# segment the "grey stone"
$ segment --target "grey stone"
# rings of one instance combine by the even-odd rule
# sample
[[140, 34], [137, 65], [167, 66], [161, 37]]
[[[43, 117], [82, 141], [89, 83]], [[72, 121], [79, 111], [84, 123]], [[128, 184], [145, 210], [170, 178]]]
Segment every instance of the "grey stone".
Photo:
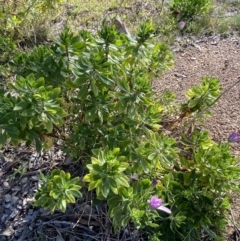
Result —
[[8, 214], [3, 214], [1, 218], [1, 221], [2, 223], [5, 222], [8, 216]]
[[3, 185], [5, 188], [10, 188], [9, 182], [5, 181], [4, 180]]
[[39, 181], [40, 180], [40, 176], [39, 175], [35, 175], [30, 178], [34, 181]]
[[17, 209], [22, 210], [23, 208], [23, 206], [18, 204], [17, 207]]
[[15, 186], [11, 189], [14, 191], [20, 191], [21, 189], [21, 187], [19, 186]]
[[18, 211], [15, 207], [10, 215], [10, 218], [15, 218], [13, 217], [17, 216], [18, 212], [19, 214], [19, 209]]
[[4, 213], [10, 215], [12, 211], [10, 210], [12, 209], [7, 208], [7, 210], [6, 208], [4, 212], [6, 212]]
[[10, 202], [12, 198], [10, 194], [6, 194], [4, 197], [5, 202]]
[[56, 241], [64, 241], [64, 239], [62, 237], [58, 236], [56, 237]]
[[8, 203], [4, 203], [3, 206], [8, 209], [12, 207], [11, 203], [9, 201]]
[[12, 205], [15, 205], [19, 199], [17, 196], [12, 196], [11, 201]]
[[9, 227], [5, 229], [2, 233], [2, 235], [7, 236], [7, 237], [11, 236], [14, 232], [13, 228], [10, 226]]
[[76, 241], [78, 240], [74, 237], [72, 237], [68, 240], [71, 241]]
[[21, 179], [20, 183], [23, 184], [27, 183], [28, 179], [29, 178], [25, 177]]
[[28, 212], [29, 215], [33, 214], [33, 209], [29, 209]]

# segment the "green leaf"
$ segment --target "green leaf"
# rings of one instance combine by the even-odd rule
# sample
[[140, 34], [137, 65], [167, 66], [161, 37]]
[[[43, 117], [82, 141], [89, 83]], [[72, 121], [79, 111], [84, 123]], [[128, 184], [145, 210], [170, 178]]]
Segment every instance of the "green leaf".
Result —
[[100, 74], [97, 75], [99, 79], [105, 86], [110, 87], [108, 86], [113, 86], [114, 85], [114, 81], [111, 79], [104, 76]]
[[82, 100], [86, 98], [88, 91], [88, 84], [85, 84], [81, 86], [77, 96], [78, 96], [78, 98], [82, 99]]
[[14, 146], [18, 146], [20, 141], [21, 140], [17, 139], [11, 138], [11, 142]]
[[69, 190], [65, 190], [66, 198], [67, 196], [67, 201], [71, 203], [75, 203], [75, 199], [74, 196], [73, 196], [71, 191]]
[[7, 135], [5, 131], [1, 131], [0, 134], [0, 145], [3, 145], [1, 146], [5, 145], [5, 144], [7, 141]]
[[85, 140], [82, 138], [80, 141], [79, 146], [81, 150], [85, 150], [84, 149], [86, 145]]
[[121, 201], [121, 197], [119, 196], [114, 196], [110, 198], [109, 197], [108, 201], [107, 201], [109, 206], [114, 207], [118, 206], [119, 205]]
[[52, 133], [53, 129], [53, 125], [52, 122], [48, 120], [49, 121], [45, 122], [45, 126], [48, 132], [51, 133]]
[[62, 108], [58, 108], [57, 114], [58, 116], [64, 118], [62, 117], [67, 117], [68, 115]]
[[36, 115], [36, 111], [33, 109], [26, 109], [21, 113], [23, 116], [30, 117], [34, 117]]
[[127, 177], [123, 176], [116, 176], [116, 178], [115, 179], [119, 186], [128, 187], [129, 187], [129, 181]]
[[82, 196], [82, 195], [80, 191], [78, 190], [73, 189], [69, 189], [70, 192], [71, 190], [72, 195], [77, 198], [83, 197]]
[[42, 145], [41, 141], [37, 138], [35, 140], [35, 144], [37, 152], [40, 152], [42, 149]]
[[86, 114], [85, 117], [86, 121], [94, 121], [94, 120], [96, 117], [97, 113], [97, 109], [95, 107], [91, 109], [87, 111], [86, 110]]
[[[91, 181], [88, 187], [89, 192], [90, 191], [96, 188], [102, 183], [102, 179], [98, 179], [98, 180]], [[84, 181], [86, 182], [85, 179]]]
[[152, 161], [156, 159], [157, 157], [158, 159], [158, 154], [154, 152], [152, 153], [148, 156], [148, 159]]
[[98, 96], [98, 88], [94, 82], [95, 81], [91, 80], [91, 90], [92, 90], [94, 95], [97, 96]]
[[16, 111], [21, 111], [25, 109], [27, 108], [25, 107], [27, 107], [29, 103], [25, 101], [20, 101], [22, 102], [17, 103], [14, 108], [13, 110]]
[[199, 99], [193, 99], [189, 101], [188, 106], [190, 109], [196, 107], [196, 106], [199, 102]]
[[26, 128], [27, 124], [27, 117], [21, 117], [20, 122], [21, 129], [24, 130]]
[[77, 87], [81, 87], [90, 79], [88, 78], [84, 75], [81, 76], [79, 76], [74, 82], [74, 83], [76, 86]]
[[103, 116], [102, 112], [98, 110], [97, 112], [99, 119], [101, 122], [102, 124], [103, 122]]
[[58, 199], [60, 195], [58, 191], [59, 190], [54, 189], [52, 190], [51, 190], [49, 194], [51, 194], [49, 195], [55, 199]]
[[103, 186], [102, 193], [105, 198], [107, 198], [108, 195], [110, 191], [110, 186], [109, 179], [107, 178], [103, 178], [102, 184]]
[[129, 215], [126, 215], [122, 218], [121, 223], [122, 228], [123, 227], [127, 226], [128, 223], [131, 217]]
[[63, 199], [62, 198], [60, 207], [61, 211], [65, 212], [66, 210], [66, 205], [67, 203], [65, 199]]
[[129, 197], [129, 193], [130, 194], [124, 187], [119, 187], [118, 192], [119, 192], [119, 196], [120, 195], [126, 199], [130, 198]]
[[90, 174], [86, 174], [83, 179], [84, 182], [91, 182], [92, 181], [91, 177], [92, 179], [92, 175]]
[[62, 88], [58, 87], [54, 89], [50, 91], [50, 92], [49, 96], [53, 99], [57, 98], [60, 94], [61, 93], [61, 89]]

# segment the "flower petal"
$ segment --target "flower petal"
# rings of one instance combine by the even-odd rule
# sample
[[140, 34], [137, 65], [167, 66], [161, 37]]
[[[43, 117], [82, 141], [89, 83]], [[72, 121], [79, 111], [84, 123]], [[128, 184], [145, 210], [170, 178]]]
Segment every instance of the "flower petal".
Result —
[[161, 206], [157, 208], [157, 209], [165, 212], [169, 214], [173, 213], [171, 211], [171, 210], [164, 206]]
[[228, 141], [231, 142], [238, 142], [240, 138], [239, 134], [235, 132], [234, 132], [228, 137]]

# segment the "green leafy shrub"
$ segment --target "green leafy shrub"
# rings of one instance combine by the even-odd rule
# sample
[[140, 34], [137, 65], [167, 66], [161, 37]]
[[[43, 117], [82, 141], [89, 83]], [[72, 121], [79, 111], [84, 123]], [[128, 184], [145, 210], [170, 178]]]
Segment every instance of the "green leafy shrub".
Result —
[[23, 37], [23, 33], [26, 29], [30, 30], [31, 26], [31, 22], [37, 17], [39, 19], [41, 18], [41, 14], [45, 13], [54, 8], [58, 3], [62, 2], [62, 0], [28, 0], [24, 1], [20, 0], [20, 1], [9, 0], [7, 1], [3, 1], [1, 6], [0, 13], [0, 22], [2, 27], [0, 31], [0, 35], [9, 36], [16, 38], [20, 36]]
[[184, 240], [201, 239], [200, 229], [204, 230], [212, 238], [218, 240], [225, 240], [225, 237], [220, 237], [216, 234], [223, 234], [227, 223], [226, 217], [228, 208], [230, 207], [228, 196], [227, 194], [229, 190], [238, 190], [239, 186], [235, 182], [240, 171], [236, 164], [236, 159], [232, 157], [228, 144], [217, 144], [212, 141], [207, 132], [195, 130], [190, 138], [185, 140], [183, 143], [185, 147], [179, 155], [179, 160], [173, 167], [171, 172], [165, 174], [159, 186], [162, 196], [165, 196], [171, 205], [172, 214], [172, 218], [165, 222], [159, 222], [160, 224], [156, 231], [164, 232], [160, 240], [179, 240], [176, 238], [180, 237]]
[[211, 5], [211, 1], [209, 0], [173, 0], [171, 4], [171, 9], [173, 13], [179, 20], [190, 21], [191, 21], [197, 18], [196, 17], [204, 14], [209, 10]]
[[[218, 144], [212, 141], [207, 132], [199, 131], [193, 123], [210, 114], [210, 108], [219, 97], [221, 88], [216, 78], [203, 78], [202, 83], [187, 91], [187, 100], [176, 108], [178, 113], [174, 112], [174, 94], [167, 92], [155, 95], [152, 88], [152, 80], [172, 66], [172, 55], [168, 47], [161, 43], [154, 43], [153, 38], [154, 29], [150, 21], [141, 25], [135, 38], [119, 33], [112, 27], [104, 25], [97, 35], [93, 35], [86, 31], [81, 31], [76, 35], [67, 30], [63, 32], [58, 40], [49, 47], [40, 46], [28, 53], [17, 54], [12, 61], [12, 67], [18, 77], [15, 83], [9, 84], [10, 89], [1, 90], [0, 101], [0, 125], [1, 129], [0, 142], [3, 146], [9, 139], [16, 144], [23, 139], [28, 145], [35, 140], [38, 150], [48, 147], [56, 140], [62, 140], [65, 151], [70, 155], [80, 159], [86, 169], [86, 174], [83, 179], [88, 189], [96, 191], [96, 199], [105, 200], [109, 207], [108, 212], [113, 221], [115, 231], [132, 221], [138, 229], [144, 229], [148, 234], [150, 240], [192, 240], [201, 236], [203, 230], [214, 238], [223, 237], [229, 203], [229, 193], [239, 186], [239, 168], [236, 164], [237, 160], [232, 157], [228, 144]], [[53, 211], [57, 208], [64, 211], [68, 202], [75, 201], [72, 197], [62, 196], [60, 190], [71, 189], [67, 184], [71, 179], [58, 170], [44, 179], [44, 184], [35, 197], [38, 204]], [[158, 200], [156, 211], [149, 200]], [[170, 209], [171, 213], [164, 213], [164, 204]], [[40, 197], [44, 195], [48, 197], [48, 204]]]
[[78, 185], [79, 181], [79, 177], [71, 178], [70, 173], [65, 173], [63, 170], [56, 169], [51, 172], [51, 174], [46, 177], [41, 173], [40, 174], [42, 185], [38, 191], [35, 195], [35, 200], [34, 206], [40, 206], [44, 208], [48, 209], [53, 213], [56, 209], [60, 209], [62, 212], [66, 212], [66, 207], [68, 203], [75, 203], [75, 198], [78, 198], [82, 196], [80, 191], [81, 186]]

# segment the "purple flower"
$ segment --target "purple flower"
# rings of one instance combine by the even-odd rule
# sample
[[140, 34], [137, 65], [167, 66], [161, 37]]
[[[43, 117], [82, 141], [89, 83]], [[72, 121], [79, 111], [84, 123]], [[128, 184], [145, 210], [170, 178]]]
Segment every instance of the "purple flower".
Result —
[[155, 209], [163, 211], [169, 214], [171, 214], [171, 210], [163, 206], [162, 205], [162, 199], [159, 199], [157, 195], [154, 195], [151, 199], [147, 201], [149, 205], [152, 210], [157, 210]]
[[228, 137], [228, 141], [231, 142], [238, 142], [239, 140], [239, 134], [235, 132], [234, 132]]
[[181, 30], [185, 27], [186, 23], [187, 22], [181, 21], [178, 23], [178, 26]]

